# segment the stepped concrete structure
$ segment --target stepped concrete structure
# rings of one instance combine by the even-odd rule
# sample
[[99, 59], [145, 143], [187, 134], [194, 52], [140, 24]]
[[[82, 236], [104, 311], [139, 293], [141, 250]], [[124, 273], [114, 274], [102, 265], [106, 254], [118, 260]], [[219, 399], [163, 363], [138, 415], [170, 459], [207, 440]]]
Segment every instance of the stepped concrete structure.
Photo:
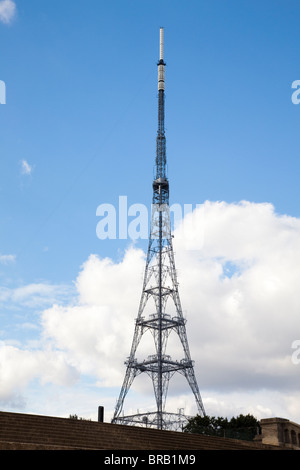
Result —
[[174, 450], [254, 450], [278, 450], [283, 448], [277, 445], [270, 445], [259, 442], [251, 442], [232, 439], [149, 428], [75, 419], [6, 412], [0, 412], [0, 450], [136, 450], [149, 450], [153, 451]]

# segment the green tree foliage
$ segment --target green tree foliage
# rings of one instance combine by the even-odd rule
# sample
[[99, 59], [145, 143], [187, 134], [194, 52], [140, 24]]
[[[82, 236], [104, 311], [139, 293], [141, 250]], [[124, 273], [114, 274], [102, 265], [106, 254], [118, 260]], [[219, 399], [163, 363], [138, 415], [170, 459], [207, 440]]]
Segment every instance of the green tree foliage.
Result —
[[91, 421], [90, 419], [86, 419], [81, 417], [79, 417], [75, 414], [73, 415], [69, 415], [69, 419], [76, 420], [82, 420]]
[[190, 419], [188, 423], [183, 430], [185, 432], [201, 434], [245, 440], [252, 441], [256, 435], [260, 432], [260, 425], [258, 420], [253, 415], [248, 414], [246, 415], [240, 415], [236, 417], [232, 417], [229, 421], [227, 418], [219, 417], [210, 417], [208, 416], [202, 417], [198, 415]]

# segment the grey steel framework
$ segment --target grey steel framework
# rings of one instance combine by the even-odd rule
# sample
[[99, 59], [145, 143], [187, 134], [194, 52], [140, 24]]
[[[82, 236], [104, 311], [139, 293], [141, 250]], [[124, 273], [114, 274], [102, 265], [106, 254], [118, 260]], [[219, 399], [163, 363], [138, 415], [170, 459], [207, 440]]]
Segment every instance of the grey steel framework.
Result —
[[[151, 229], [142, 292], [130, 355], [126, 363], [126, 373], [112, 422], [122, 424], [136, 424], [163, 429], [181, 429], [187, 419], [182, 412], [170, 413], [164, 411], [170, 378], [177, 372], [183, 375], [188, 382], [196, 400], [198, 414], [204, 416], [205, 412], [198, 387], [190, 354], [185, 325], [178, 289], [178, 285], [173, 251], [169, 205], [169, 184], [166, 173], [166, 144], [164, 120], [165, 110], [165, 64], [163, 56], [164, 32], [162, 27], [160, 33], [160, 59], [158, 63], [158, 124], [156, 158], [156, 172], [153, 184], [153, 199], [151, 219]], [[123, 411], [124, 400], [135, 378], [144, 372], [152, 379], [157, 409], [153, 412], [124, 416]], [[142, 337], [146, 331], [150, 331], [153, 336], [155, 348], [154, 353], [141, 362], [137, 360], [136, 353]], [[170, 355], [166, 354], [166, 349], [169, 336], [172, 331], [178, 335], [185, 356], [180, 360], [172, 360]], [[146, 305], [149, 311], [146, 315]]]

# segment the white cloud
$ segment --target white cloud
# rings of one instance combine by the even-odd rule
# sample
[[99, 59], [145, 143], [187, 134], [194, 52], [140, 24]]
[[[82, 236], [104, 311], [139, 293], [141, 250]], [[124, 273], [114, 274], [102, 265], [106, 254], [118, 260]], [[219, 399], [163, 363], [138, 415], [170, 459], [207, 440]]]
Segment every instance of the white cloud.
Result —
[[13, 254], [6, 255], [0, 254], [0, 264], [8, 265], [9, 264], [14, 263], [16, 259], [16, 255], [11, 255]]
[[[183, 252], [180, 240], [176, 245], [177, 263], [180, 273], [182, 302], [188, 313], [188, 327], [190, 332], [191, 346], [196, 362], [196, 368], [202, 388], [215, 389], [226, 392], [235, 389], [244, 390], [267, 389], [272, 390], [297, 389], [300, 371], [291, 362], [291, 344], [300, 334], [297, 330], [300, 305], [298, 282], [300, 274], [300, 219], [276, 215], [271, 204], [253, 204], [245, 202], [238, 204], [212, 203], [206, 202], [201, 216], [204, 227], [204, 243], [199, 251], [188, 251]], [[229, 262], [233, 265], [234, 269], [227, 270]]]
[[[300, 337], [299, 322], [300, 300], [299, 284], [300, 272], [300, 219], [276, 214], [271, 204], [207, 202], [185, 219], [187, 238], [182, 237], [182, 227], [175, 232], [174, 247], [182, 304], [187, 316], [187, 334], [201, 394], [208, 414], [226, 416], [250, 412], [259, 417], [279, 415], [300, 422], [299, 398], [298, 394], [300, 367], [292, 364], [292, 342]], [[130, 248], [119, 264], [92, 254], [84, 264], [76, 280], [77, 297], [67, 305], [61, 305], [57, 302], [42, 312], [41, 319], [42, 333], [39, 350], [23, 355], [29, 365], [22, 368], [29, 373], [21, 383], [27, 385], [29, 378], [41, 373], [41, 381], [46, 379], [38, 365], [40, 360], [43, 366], [58, 353], [63, 366], [57, 372], [54, 366], [47, 379], [54, 382], [56, 373], [70, 384], [77, 373], [94, 377], [99, 386], [116, 387], [116, 394], [111, 401], [113, 407], [125, 374], [124, 362], [129, 355], [142, 286], [145, 255], [141, 250]], [[170, 383], [170, 403], [177, 410], [179, 404], [189, 412], [196, 412], [193, 402], [186, 394], [189, 390], [188, 383], [176, 381], [174, 376]], [[147, 404], [153, 401], [150, 379], [134, 383], [132, 388], [141, 394], [139, 399], [129, 402], [142, 409], [144, 399]], [[21, 302], [35, 295], [38, 285], [32, 285], [10, 293], [11, 297]], [[11, 367], [17, 377], [20, 364], [12, 359]], [[10, 385], [8, 395], [14, 391], [13, 381], [9, 380]], [[2, 291], [3, 299], [8, 291]], [[143, 359], [138, 350], [138, 358]]]
[[132, 248], [126, 253], [122, 262], [115, 264], [109, 258], [101, 259], [92, 254], [83, 266], [76, 283], [79, 299], [79, 304], [65, 307], [57, 305], [43, 312], [42, 321], [44, 337], [61, 350], [65, 350], [68, 357], [83, 373], [89, 373], [95, 375], [101, 384], [107, 386], [118, 386], [122, 380], [124, 359], [128, 356], [132, 338], [134, 325], [133, 321], [137, 313], [139, 297], [141, 290], [141, 275], [144, 265], [144, 253], [140, 250], [136, 250]]
[[15, 288], [3, 287], [5, 286], [0, 287], [0, 305], [4, 303], [6, 307], [22, 307], [41, 308], [39, 309], [45, 308], [56, 302], [64, 302], [68, 298], [74, 294], [74, 290], [73, 286], [63, 285], [55, 285], [41, 282], [39, 283], [33, 283]]
[[25, 160], [22, 160], [21, 163], [21, 173], [25, 175], [29, 175], [31, 174], [33, 169], [31, 165]]
[[[214, 390], [225, 397], [239, 390], [241, 395], [246, 394], [253, 409], [267, 409], [264, 403], [252, 403], [249, 389], [260, 400], [259, 390], [277, 391], [284, 394], [287, 389], [294, 396], [300, 371], [291, 361], [291, 343], [296, 339], [300, 301], [298, 282], [300, 275], [300, 219], [276, 214], [271, 204], [257, 204], [246, 202], [231, 204], [206, 202], [201, 208], [188, 216], [186, 223], [194, 229], [193, 234], [186, 230], [187, 238], [182, 238], [180, 226], [174, 242], [183, 308], [187, 311], [187, 325], [188, 337], [203, 400], [208, 400]], [[123, 261], [117, 265], [108, 259], [102, 260], [95, 256], [89, 258], [78, 277], [77, 286], [80, 302], [77, 306], [65, 308], [55, 306], [43, 313], [44, 332], [56, 342], [56, 347], [68, 351], [69, 358], [76, 358], [76, 364], [82, 371], [95, 373], [101, 383], [110, 386], [121, 385], [125, 370], [122, 362], [129, 354], [137, 308], [142, 285], [141, 273], [145, 262], [141, 252], [131, 248], [126, 254]], [[147, 392], [144, 385], [136, 388]]]
[[12, 0], [3, 0], [1, 1], [0, 2], [0, 21], [4, 23], [9, 24], [12, 20], [15, 15], [16, 11], [16, 5], [14, 1]]
[[[60, 385], [69, 385], [78, 379], [78, 374], [72, 366], [66, 363], [62, 353], [58, 351], [44, 350], [46, 351], [33, 351], [20, 349], [4, 343], [0, 341], [0, 367], [1, 371], [0, 380], [0, 403], [13, 404], [18, 396], [18, 400], [31, 381], [38, 379], [41, 384], [52, 383]], [[22, 405], [24, 400], [21, 400]]]

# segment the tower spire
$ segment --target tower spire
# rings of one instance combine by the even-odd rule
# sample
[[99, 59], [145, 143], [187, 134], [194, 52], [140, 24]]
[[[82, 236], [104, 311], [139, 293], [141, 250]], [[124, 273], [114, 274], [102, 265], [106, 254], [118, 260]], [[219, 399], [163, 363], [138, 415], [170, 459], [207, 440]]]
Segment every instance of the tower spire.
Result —
[[156, 161], [156, 177], [157, 181], [159, 178], [166, 179], [166, 144], [164, 123], [165, 121], [165, 98], [164, 94], [165, 88], [165, 64], [163, 59], [164, 51], [164, 32], [163, 28], [160, 28], [160, 59], [158, 63], [158, 125], [157, 138]]
[[[138, 314], [135, 324], [134, 335], [129, 358], [126, 363], [126, 373], [112, 422], [126, 424], [137, 424], [155, 427], [159, 429], [180, 429], [187, 419], [182, 413], [166, 412], [165, 407], [169, 382], [172, 376], [177, 372], [185, 377], [195, 397], [198, 414], [205, 415], [204, 409], [197, 383], [191, 358], [187, 339], [185, 325], [186, 321], [183, 316], [179, 294], [172, 242], [169, 203], [169, 184], [166, 174], [166, 144], [164, 123], [165, 111], [165, 95], [164, 30], [160, 27], [160, 58], [158, 64], [158, 124], [156, 152], [156, 174], [153, 183], [153, 199], [151, 219], [151, 226], [144, 279]], [[146, 373], [152, 381], [156, 404], [156, 411], [124, 416], [122, 415], [125, 398], [135, 378], [142, 373]], [[138, 360], [136, 356], [142, 337], [148, 330], [152, 334], [154, 342], [153, 353], [143, 360]], [[167, 354], [167, 343], [171, 332], [178, 335], [184, 356], [181, 360], [172, 360], [171, 356]]]
[[160, 60], [164, 61], [163, 60], [164, 50], [164, 29], [162, 28], [160, 28]]

